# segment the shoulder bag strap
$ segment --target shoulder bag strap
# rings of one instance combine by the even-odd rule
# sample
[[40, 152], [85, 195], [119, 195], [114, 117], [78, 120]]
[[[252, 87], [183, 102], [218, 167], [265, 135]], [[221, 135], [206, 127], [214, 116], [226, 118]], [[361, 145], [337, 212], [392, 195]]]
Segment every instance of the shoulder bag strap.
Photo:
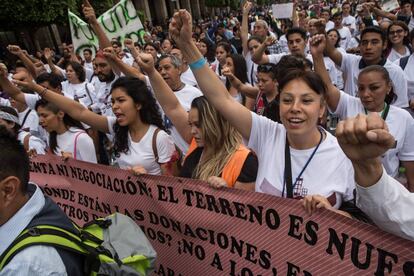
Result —
[[286, 193], [288, 198], [293, 198], [293, 188], [292, 177], [291, 162], [291, 158], [289, 144], [286, 136], [285, 151], [285, 164], [284, 177], [286, 188]]
[[157, 137], [158, 134], [161, 129], [159, 128], [157, 128], [154, 132], [152, 140], [152, 146], [155, 159], [156, 163], [160, 164], [159, 163], [159, 159], [157, 147], [156, 141]]
[[22, 128], [25, 123], [28, 117], [32, 110], [30, 108], [29, 110], [25, 115], [21, 125]]
[[86, 132], [81, 131], [77, 133], [75, 137], [74, 146], [74, 158], [76, 161], [77, 157], [77, 143], [78, 137], [82, 134]]

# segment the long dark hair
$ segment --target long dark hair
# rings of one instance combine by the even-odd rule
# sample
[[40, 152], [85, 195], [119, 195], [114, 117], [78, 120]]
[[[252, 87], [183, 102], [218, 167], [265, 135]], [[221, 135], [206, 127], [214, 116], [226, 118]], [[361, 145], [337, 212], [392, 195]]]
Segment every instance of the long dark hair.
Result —
[[[41, 99], [36, 103], [35, 110], [38, 111], [38, 108], [41, 107], [46, 109], [56, 114], [60, 111], [61, 111], [56, 105], [43, 99]], [[75, 127], [84, 130], [84, 128], [80, 122], [74, 119], [67, 114], [65, 113], [63, 117], [63, 121], [64, 125], [68, 128], [71, 127]], [[49, 133], [49, 147], [53, 154], [54, 154], [57, 147], [57, 132], [53, 131]]]
[[[122, 89], [127, 95], [131, 97], [134, 103], [141, 104], [141, 108], [139, 111], [140, 118], [143, 123], [156, 126], [165, 131], [159, 107], [157, 104], [155, 99], [149, 90], [145, 82], [137, 78], [131, 77], [121, 77], [112, 84], [111, 93], [116, 89]], [[118, 158], [121, 153], [125, 153], [129, 152], [128, 137], [129, 126], [120, 126], [118, 122], [116, 122], [113, 127], [115, 133], [113, 151], [114, 156]]]
[[[239, 54], [232, 54], [227, 57], [232, 58], [234, 70], [234, 76], [240, 80], [243, 84], [247, 82], [248, 82], [247, 69], [246, 61], [245, 60], [243, 56]], [[226, 81], [226, 85], [227, 89], [230, 89], [231, 85], [229, 80], [227, 78]]]
[[199, 41], [200, 42], [205, 44], [207, 48], [207, 52], [204, 57], [206, 58], [209, 63], [211, 63], [215, 61], [215, 47], [208, 39], [204, 38]]

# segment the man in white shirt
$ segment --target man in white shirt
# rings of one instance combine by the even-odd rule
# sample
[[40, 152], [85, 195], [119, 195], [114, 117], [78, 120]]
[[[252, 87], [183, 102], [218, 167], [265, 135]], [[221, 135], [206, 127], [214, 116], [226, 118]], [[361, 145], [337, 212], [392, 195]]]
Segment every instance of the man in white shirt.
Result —
[[343, 26], [348, 27], [353, 35], [356, 29], [356, 21], [355, 17], [350, 14], [351, 10], [351, 6], [349, 2], [343, 2], [342, 5], [342, 22]]
[[192, 71], [189, 67], [189, 66], [187, 62], [183, 57], [182, 53], [180, 49], [174, 47], [171, 51], [170, 54], [175, 56], [179, 58], [180, 59], [182, 63], [181, 68], [180, 67], [182, 74], [181, 72], [180, 78], [182, 82], [191, 86], [197, 87], [198, 89], [198, 84]]
[[383, 57], [383, 52], [387, 45], [385, 35], [379, 27], [375, 26], [371, 26], [364, 29], [361, 33], [360, 50], [361, 56], [350, 54], [342, 53], [339, 51], [328, 41], [326, 50], [328, 55], [344, 74], [345, 84], [344, 91], [349, 94], [355, 96], [357, 92], [357, 84], [359, 73], [364, 67], [371, 65], [380, 65], [387, 69], [393, 82], [394, 92], [397, 96], [397, 98], [393, 105], [404, 108], [408, 107], [407, 84], [407, 80], [404, 73], [400, 67]]
[[[182, 82], [180, 78], [181, 70], [181, 60], [177, 57], [173, 55], [162, 55], [158, 60], [156, 66], [157, 69], [170, 88], [172, 89], [178, 100], [185, 110], [188, 111], [190, 110], [193, 99], [202, 95], [201, 91], [197, 88], [189, 85]], [[167, 129], [170, 129], [172, 137], [175, 143], [180, 149], [184, 154], [187, 150], [189, 145], [185, 141], [181, 136], [168, 118], [164, 114], [164, 122]]]
[[348, 48], [348, 45], [352, 37], [351, 32], [348, 27], [343, 26], [342, 21], [343, 17], [341, 12], [338, 12], [333, 15], [333, 19], [335, 26], [334, 28], [339, 32], [340, 36], [340, 47], [345, 50]]
[[336, 136], [341, 147], [344, 152], [351, 161], [355, 172], [355, 176], [357, 196], [357, 206], [370, 217], [379, 228], [404, 238], [414, 240], [414, 213], [410, 211], [414, 205], [414, 194], [409, 192], [404, 186], [388, 175], [386, 173], [381, 163], [381, 156], [388, 150], [395, 146], [395, 142], [394, 137], [390, 134], [386, 125], [382, 118], [375, 112], [366, 115], [360, 114], [356, 117], [341, 121], [338, 125], [336, 131]]
[[[33, 184], [29, 183], [29, 159], [24, 148], [9, 131], [2, 126], [0, 132], [0, 173], [0, 256], [9, 250], [11, 245], [23, 230], [32, 228], [41, 224], [45, 224], [63, 227], [65, 230], [76, 233], [72, 223], [59, 207], [50, 199], [45, 197], [40, 188]], [[3, 268], [0, 268], [0, 274], [3, 276], [22, 275], [31, 275], [35, 276], [48, 275], [82, 275], [83, 267], [83, 261], [81, 257], [68, 251], [56, 248], [46, 245], [32, 245], [18, 251], [17, 254], [8, 260]]]
[[83, 67], [84, 65], [85, 69], [94, 70], [93, 68], [92, 55], [92, 50], [88, 48], [83, 50], [84, 62]]
[[328, 31], [334, 28], [334, 21], [333, 23], [330, 19], [330, 13], [329, 9], [326, 9], [322, 10], [320, 15], [325, 21], [325, 30]]

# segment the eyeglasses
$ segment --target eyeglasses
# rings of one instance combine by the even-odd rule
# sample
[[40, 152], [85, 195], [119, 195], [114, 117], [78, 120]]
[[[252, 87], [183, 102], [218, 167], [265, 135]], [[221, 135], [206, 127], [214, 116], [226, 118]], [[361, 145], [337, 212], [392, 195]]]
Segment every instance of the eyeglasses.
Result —
[[258, 72], [262, 72], [266, 73], [270, 72], [274, 70], [274, 66], [270, 64], [266, 64], [262, 65], [259, 65], [257, 69]]
[[403, 29], [399, 29], [395, 31], [390, 31], [389, 34], [390, 35], [400, 34], [404, 32], [404, 30]]

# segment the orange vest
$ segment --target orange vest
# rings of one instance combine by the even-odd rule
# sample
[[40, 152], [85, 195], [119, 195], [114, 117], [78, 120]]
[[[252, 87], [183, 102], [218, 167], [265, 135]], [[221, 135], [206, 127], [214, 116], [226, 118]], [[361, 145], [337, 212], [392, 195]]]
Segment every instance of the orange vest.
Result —
[[[243, 167], [245, 161], [247, 157], [250, 152], [250, 150], [243, 145], [241, 143], [239, 147], [233, 154], [223, 169], [222, 176], [221, 176], [227, 183], [227, 187], [233, 188], [236, 181], [240, 174]], [[193, 138], [190, 145], [185, 158], [186, 158], [198, 147], [194, 138]]]

